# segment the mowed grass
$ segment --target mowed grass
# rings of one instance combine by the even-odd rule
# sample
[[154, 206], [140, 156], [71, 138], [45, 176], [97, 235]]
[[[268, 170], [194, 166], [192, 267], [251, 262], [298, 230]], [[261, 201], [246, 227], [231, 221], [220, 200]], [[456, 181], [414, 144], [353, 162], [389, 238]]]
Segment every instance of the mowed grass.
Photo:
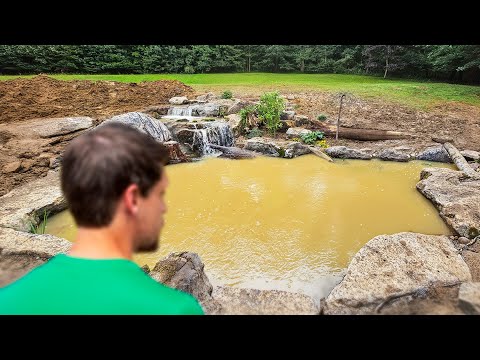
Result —
[[[62, 80], [106, 80], [124, 82], [132, 82], [153, 81], [163, 79], [175, 79], [193, 87], [198, 92], [209, 91], [220, 93], [226, 90], [232, 90], [235, 97], [236, 93], [258, 95], [264, 92], [277, 90], [283, 93], [292, 92], [290, 93], [315, 91], [336, 92], [349, 92], [362, 98], [379, 98], [424, 109], [446, 102], [460, 102], [480, 107], [480, 87], [435, 82], [400, 79], [383, 79], [383, 77], [334, 74], [285, 74], [263, 73], [229, 73], [227, 74], [150, 74], [128, 75], [68, 75], [60, 74], [50, 75], [54, 78]], [[19, 76], [0, 76], [0, 80], [6, 80], [18, 77]]]

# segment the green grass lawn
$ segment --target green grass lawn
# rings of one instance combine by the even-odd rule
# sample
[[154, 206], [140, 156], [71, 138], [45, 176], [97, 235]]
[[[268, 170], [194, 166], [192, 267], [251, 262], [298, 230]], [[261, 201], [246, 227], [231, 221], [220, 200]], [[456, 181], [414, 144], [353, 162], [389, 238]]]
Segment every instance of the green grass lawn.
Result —
[[[262, 73], [234, 73], [230, 74], [152, 74], [130, 75], [52, 75], [55, 79], [68, 80], [107, 80], [125, 82], [134, 82], [151, 81], [163, 79], [175, 79], [193, 87], [196, 91], [207, 91], [222, 92], [226, 90], [232, 90], [235, 97], [235, 91], [257, 95], [265, 91], [278, 90], [282, 93], [289, 92], [322, 91], [335, 92], [346, 91], [365, 98], [380, 98], [420, 108], [427, 109], [442, 102], [462, 102], [480, 107], [480, 87], [423, 81], [417, 81], [401, 79], [383, 79], [382, 77], [332, 74], [284, 74]], [[0, 80], [8, 80], [17, 76], [0, 76]]]

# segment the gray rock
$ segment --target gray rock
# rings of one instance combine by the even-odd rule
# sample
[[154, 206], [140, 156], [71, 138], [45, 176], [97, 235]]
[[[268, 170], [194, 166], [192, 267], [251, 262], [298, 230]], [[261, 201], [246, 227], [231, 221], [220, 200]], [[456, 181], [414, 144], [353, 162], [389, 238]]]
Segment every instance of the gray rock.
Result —
[[210, 92], [209, 93], [202, 95], [201, 95], [196, 98], [198, 101], [205, 102], [219, 98], [214, 93]]
[[459, 237], [457, 241], [461, 244], [468, 244], [471, 240], [465, 237], [461, 236], [462, 237]]
[[465, 157], [466, 160], [471, 161], [476, 161], [480, 160], [480, 152], [475, 151], [471, 150], [462, 150], [464, 151], [460, 151], [461, 155]]
[[459, 292], [459, 305], [465, 313], [469, 314], [480, 315], [480, 282], [467, 282], [461, 284]]
[[189, 102], [187, 97], [172, 97], [169, 101], [170, 104], [177, 105], [187, 104]]
[[172, 136], [170, 132], [166, 126], [161, 121], [156, 119], [151, 116], [144, 113], [136, 112], [131, 112], [112, 117], [104, 121], [100, 126], [113, 122], [119, 122], [128, 125], [141, 131], [149, 135], [159, 142], [163, 142], [171, 140]]
[[326, 149], [326, 153], [331, 157], [335, 158], [350, 159], [358, 159], [369, 160], [373, 157], [369, 153], [359, 150], [348, 148], [344, 146], [333, 146]]
[[282, 120], [294, 120], [295, 112], [296, 111], [292, 111], [286, 110], [281, 113], [280, 118]]
[[43, 138], [47, 138], [69, 134], [90, 128], [94, 125], [92, 117], [65, 117], [63, 118], [56, 118], [36, 119], [27, 121], [22, 125], [20, 127], [32, 132], [34, 134]]
[[384, 235], [376, 236], [360, 249], [351, 262], [347, 270], [345, 278], [332, 291], [326, 300], [325, 314], [363, 314], [374, 313], [384, 305], [388, 304], [401, 297], [411, 294], [420, 295], [432, 286], [447, 286], [471, 280], [470, 270], [447, 236], [428, 235], [405, 232], [391, 235]]
[[236, 114], [231, 114], [225, 117], [228, 121], [228, 124], [231, 128], [234, 135], [236, 136], [240, 135], [241, 130], [240, 125], [241, 119], [240, 115]]
[[307, 295], [276, 290], [267, 290], [247, 289], [228, 287], [216, 287], [212, 294], [214, 300], [220, 304], [221, 308], [218, 314], [239, 315], [289, 315], [293, 314], [298, 315], [318, 315], [321, 309], [316, 305], [314, 300]]
[[15, 188], [11, 191], [0, 198], [0, 226], [28, 232], [30, 230], [31, 224], [36, 225], [39, 223], [44, 211], [50, 212], [53, 214], [61, 211], [67, 208], [67, 204], [61, 191], [60, 185], [59, 172], [51, 171], [44, 177]]
[[284, 157], [284, 151], [282, 151], [282, 148], [273, 142], [264, 139], [260, 137], [254, 137], [256, 138], [248, 139], [244, 147], [245, 150], [255, 151], [263, 154], [268, 156], [277, 157]]
[[69, 241], [49, 235], [37, 235], [0, 227], [0, 288], [16, 280], [34, 268], [42, 264], [51, 257], [59, 253], [67, 253], [71, 246]]
[[227, 112], [227, 114], [237, 114], [241, 110], [246, 107], [253, 104], [251, 102], [243, 100], [235, 100], [235, 101], [232, 105], [228, 107]]
[[406, 162], [410, 160], [410, 155], [407, 154], [400, 150], [390, 149], [384, 149], [376, 156], [382, 160], [389, 161]]
[[437, 162], [451, 163], [452, 161], [450, 157], [446, 151], [443, 147], [444, 146], [435, 146], [437, 147], [432, 147], [428, 148], [419, 154], [415, 157], [419, 160], [423, 160]]
[[61, 156], [54, 156], [56, 157], [51, 157], [49, 160], [49, 167], [52, 169], [58, 168], [61, 164]]
[[288, 128], [288, 130], [286, 132], [287, 138], [301, 137], [303, 135], [307, 135], [311, 133], [312, 133], [312, 131], [304, 128], [299, 127], [295, 127], [293, 128]]
[[201, 302], [205, 300], [209, 300], [211, 296], [213, 288], [209, 280], [204, 271], [204, 266], [198, 254], [190, 252], [179, 252], [169, 254], [168, 256], [157, 263], [149, 275], [156, 280], [168, 286], [191, 294]]
[[472, 180], [464, 177], [462, 172], [444, 168], [424, 168], [420, 174], [421, 180], [416, 186], [419, 191], [434, 204], [439, 211], [440, 216], [461, 236], [471, 239], [480, 234], [480, 180]]
[[298, 142], [294, 142], [290, 144], [289, 144], [285, 150], [285, 154], [284, 157], [287, 158], [292, 158], [311, 153], [311, 151], [309, 147]]
[[307, 116], [303, 115], [294, 115], [295, 126], [300, 127], [300, 126], [309, 125], [310, 123], [310, 121]]

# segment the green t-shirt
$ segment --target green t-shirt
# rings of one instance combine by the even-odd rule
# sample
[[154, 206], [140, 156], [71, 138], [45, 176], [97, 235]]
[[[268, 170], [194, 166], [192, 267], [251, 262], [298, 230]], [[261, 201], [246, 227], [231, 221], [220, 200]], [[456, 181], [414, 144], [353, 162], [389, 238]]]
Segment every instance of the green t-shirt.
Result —
[[203, 314], [203, 310], [195, 298], [188, 294], [178, 290], [170, 288], [155, 281], [133, 262], [125, 259], [106, 259], [98, 260], [72, 257], [64, 254], [60, 254], [53, 257], [46, 263], [36, 268], [15, 282], [0, 289], [0, 314]]

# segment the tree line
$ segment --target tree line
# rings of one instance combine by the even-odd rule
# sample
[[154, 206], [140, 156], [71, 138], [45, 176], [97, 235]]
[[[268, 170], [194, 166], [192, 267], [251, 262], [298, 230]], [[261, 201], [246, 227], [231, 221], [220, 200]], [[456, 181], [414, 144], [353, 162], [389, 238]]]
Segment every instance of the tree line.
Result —
[[0, 74], [73, 73], [109, 74], [138, 73], [209, 73], [242, 72], [277, 72], [370, 74], [388, 77], [406, 77], [432, 79], [455, 82], [480, 83], [480, 45], [183, 45], [179, 46], [175, 45], [0, 45]]

